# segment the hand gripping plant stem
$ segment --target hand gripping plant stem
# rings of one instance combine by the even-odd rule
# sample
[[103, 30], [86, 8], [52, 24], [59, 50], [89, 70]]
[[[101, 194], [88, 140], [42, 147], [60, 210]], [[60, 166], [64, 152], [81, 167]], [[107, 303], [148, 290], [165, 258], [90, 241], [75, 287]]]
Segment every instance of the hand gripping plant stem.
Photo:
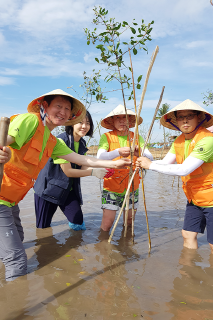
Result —
[[[125, 197], [120, 211], [116, 221], [112, 230], [109, 238], [108, 241], [110, 243], [115, 230], [121, 215], [126, 202], [128, 192], [129, 192], [132, 182], [136, 173], [137, 169], [134, 172], [128, 185]], [[165, 87], [163, 86], [161, 94], [155, 111], [152, 122], [149, 129], [144, 145], [142, 151], [142, 155], [148, 142], [151, 134], [152, 128], [156, 118], [157, 113], [161, 103]]]

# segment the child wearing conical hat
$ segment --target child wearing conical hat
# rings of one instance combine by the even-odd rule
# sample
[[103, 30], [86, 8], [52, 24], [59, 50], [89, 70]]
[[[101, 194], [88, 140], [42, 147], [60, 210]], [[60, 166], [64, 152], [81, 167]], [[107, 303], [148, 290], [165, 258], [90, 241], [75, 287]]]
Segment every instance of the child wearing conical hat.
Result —
[[[56, 89], [33, 100], [28, 106], [28, 113], [11, 117], [11, 122], [8, 135], [7, 144], [10, 150], [4, 146], [0, 146], [0, 156], [0, 163], [4, 163], [4, 172], [0, 194], [0, 257], [5, 265], [5, 275], [7, 281], [11, 281], [18, 277], [27, 273], [27, 257], [22, 242], [24, 238], [24, 234], [19, 215], [19, 209], [18, 204], [33, 185], [41, 169], [43, 168], [50, 157], [54, 159], [61, 158], [73, 163], [84, 166], [101, 168], [102, 167], [117, 168], [121, 166], [130, 164], [129, 160], [123, 159], [116, 162], [112, 161], [104, 161], [81, 155], [75, 153], [61, 140], [54, 137], [51, 132], [55, 127], [63, 125], [73, 125], [80, 122], [86, 116], [86, 110], [84, 106], [81, 102], [60, 89]], [[8, 162], [10, 151], [12, 154], [11, 158]]]
[[[114, 160], [124, 157], [129, 157], [130, 159], [129, 134], [132, 143], [134, 135], [133, 131], [128, 134], [128, 126], [124, 106], [118, 105], [115, 109], [106, 116], [101, 122], [101, 126], [111, 130], [101, 136], [98, 149], [97, 158], [101, 159]], [[116, 170], [110, 178], [105, 177], [104, 180], [102, 196], [102, 204], [103, 214], [101, 226], [101, 229], [105, 231], [109, 231], [115, 219], [116, 212], [122, 205], [128, 185], [129, 173], [129, 168]], [[139, 183], [139, 173], [136, 173], [134, 180], [134, 208], [136, 213], [138, 205], [139, 189], [138, 191]], [[133, 128], [135, 126], [136, 118], [135, 113], [127, 109], [127, 113], [129, 128]], [[129, 226], [132, 221], [132, 186], [130, 192], [128, 224]], [[154, 159], [148, 149], [145, 149], [144, 155], [149, 157], [150, 159]], [[140, 147], [142, 148], [144, 144], [143, 138], [140, 135], [139, 140]], [[133, 161], [134, 163], [137, 158], [138, 152], [136, 149]], [[140, 116], [139, 123], [140, 125], [142, 123], [142, 119]]]
[[207, 239], [213, 254], [213, 135], [207, 128], [213, 125], [213, 116], [197, 104], [188, 99], [183, 102], [162, 116], [160, 121], [163, 126], [173, 130], [178, 130], [183, 133], [173, 142], [170, 150], [163, 160], [155, 161], [151, 161], [145, 157], [138, 158], [137, 165], [143, 168], [167, 174], [181, 176], [183, 184], [183, 189], [187, 198], [187, 202], [182, 234], [184, 242], [183, 246], [194, 250], [198, 247], [197, 238], [197, 233], [204, 233], [205, 227], [207, 230]]

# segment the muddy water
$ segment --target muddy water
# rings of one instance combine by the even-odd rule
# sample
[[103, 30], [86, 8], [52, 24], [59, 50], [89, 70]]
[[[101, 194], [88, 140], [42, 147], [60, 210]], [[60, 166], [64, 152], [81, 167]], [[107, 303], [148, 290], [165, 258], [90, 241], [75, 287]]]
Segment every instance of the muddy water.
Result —
[[83, 319], [106, 320], [110, 319], [183, 320], [213, 320], [213, 260], [206, 239], [206, 235], [199, 236], [199, 249], [195, 251], [182, 248], [181, 230], [186, 200], [181, 188], [178, 188], [178, 179], [152, 172], [148, 172], [145, 178], [146, 202], [148, 211], [152, 245], [151, 255], [148, 254], [148, 242], [142, 196], [140, 198], [140, 207], [137, 213], [135, 223], [135, 243], [132, 244], [130, 231], [124, 239], [123, 234], [122, 220], [118, 224], [111, 244], [107, 243], [108, 235], [100, 231], [99, 227], [101, 222], [100, 197], [100, 186], [98, 180], [93, 177], [82, 178], [82, 187], [84, 198], [84, 204], [83, 208], [85, 221], [87, 227], [86, 231], [70, 231], [66, 220], [59, 209], [55, 215], [51, 228], [36, 231], [35, 224], [33, 196], [31, 191], [21, 203], [21, 215], [25, 231], [25, 239], [24, 244], [28, 257], [28, 274], [9, 283], [5, 283], [4, 276], [4, 266], [0, 262], [0, 319], [8, 320], [15, 319], [38, 319], [53, 320]]

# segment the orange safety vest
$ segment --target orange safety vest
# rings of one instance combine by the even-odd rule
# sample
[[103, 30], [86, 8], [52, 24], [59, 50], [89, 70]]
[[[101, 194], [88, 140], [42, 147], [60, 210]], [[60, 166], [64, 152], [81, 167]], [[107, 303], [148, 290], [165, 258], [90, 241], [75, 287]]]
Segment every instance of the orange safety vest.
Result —
[[[195, 205], [200, 206], [213, 206], [213, 163], [203, 163], [201, 166], [188, 175], [181, 177], [183, 184], [183, 189], [187, 198], [190, 204], [191, 200]], [[184, 146], [185, 142], [185, 137], [183, 133], [175, 140], [174, 145], [176, 156], [176, 160], [178, 164], [182, 164], [184, 160], [184, 152], [185, 150]], [[202, 139], [209, 136], [213, 137], [213, 133], [202, 127], [199, 127], [196, 133], [189, 146], [188, 155], [192, 152], [196, 144]]]
[[[32, 188], [37, 177], [40, 171], [45, 165], [50, 157], [57, 142], [57, 140], [51, 133], [50, 135], [43, 153], [41, 160], [39, 160], [39, 156], [42, 150], [43, 137], [45, 128], [41, 120], [39, 113], [35, 113], [39, 120], [39, 124], [35, 133], [33, 137], [26, 144], [22, 146], [20, 150], [11, 148], [12, 156], [9, 162], [4, 165], [4, 171], [1, 188], [0, 195], [0, 199], [11, 203], [15, 202], [16, 204], [23, 199], [27, 192]], [[13, 119], [15, 116], [10, 117]]]
[[[112, 176], [108, 178], [104, 178], [103, 188], [112, 192], [123, 193], [125, 189], [127, 189], [128, 186], [129, 174], [130, 169], [128, 168], [126, 169], [115, 169], [114, 172], [113, 176]], [[115, 130], [105, 133], [106, 136], [108, 141], [109, 147], [109, 152], [118, 148], [120, 148], [120, 146], [116, 130]], [[134, 181], [134, 190], [137, 190], [139, 186], [139, 171], [135, 174]], [[130, 131], [130, 138], [132, 142], [134, 135], [134, 133]], [[133, 158], [133, 162], [134, 164], [137, 158], [135, 155]], [[127, 138], [127, 146], [129, 146], [129, 138]], [[119, 159], [122, 157], [118, 157], [112, 160], [114, 160], [114, 161]], [[132, 191], [132, 187], [131, 185], [130, 191]], [[128, 156], [129, 160], [132, 157]]]

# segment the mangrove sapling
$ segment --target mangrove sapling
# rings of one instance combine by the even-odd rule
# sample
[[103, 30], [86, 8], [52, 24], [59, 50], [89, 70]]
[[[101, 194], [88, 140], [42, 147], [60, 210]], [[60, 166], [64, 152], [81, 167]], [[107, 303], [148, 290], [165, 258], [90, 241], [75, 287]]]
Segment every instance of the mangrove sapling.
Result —
[[[97, 49], [100, 50], [100, 57], [95, 59], [98, 63], [106, 65], [106, 71], [107, 75], [104, 80], [108, 82], [113, 80], [117, 80], [121, 87], [120, 89], [122, 93], [123, 102], [125, 110], [126, 111], [126, 101], [125, 96], [126, 90], [131, 91], [128, 96], [128, 100], [133, 99], [133, 94], [131, 78], [127, 74], [131, 71], [131, 67], [126, 66], [126, 61], [124, 61], [124, 57], [128, 50], [133, 51], [133, 55], [137, 55], [139, 49], [147, 50], [146, 41], [151, 41], [150, 32], [151, 34], [153, 21], [146, 26], [143, 19], [141, 24], [136, 23], [134, 18], [132, 24], [125, 21], [121, 22], [116, 22], [114, 17], [107, 19], [108, 11], [104, 8], [100, 7], [96, 7], [93, 9], [95, 16], [92, 23], [103, 29], [99, 34], [96, 26], [92, 32], [86, 28], [84, 30], [87, 37], [87, 44], [90, 45], [90, 43], [95, 44]], [[121, 41], [121, 36], [123, 39], [125, 31], [131, 31], [129, 42]], [[143, 75], [139, 75], [136, 86], [137, 90], [141, 88], [140, 82]], [[128, 117], [126, 112], [127, 125], [128, 129], [129, 129]], [[129, 141], [131, 146], [130, 138]]]
[[82, 89], [83, 92], [81, 96], [78, 91], [71, 86], [66, 88], [73, 90], [84, 104], [86, 109], [88, 110], [93, 102], [94, 102], [94, 97], [96, 102], [100, 102], [104, 103], [108, 100], [106, 96], [104, 94], [104, 90], [101, 88], [100, 83], [101, 74], [100, 76], [100, 69], [97, 73], [94, 68], [92, 72], [92, 73], [89, 77], [84, 70], [83, 75], [84, 82], [78, 86]]
[[[156, 121], [157, 119], [159, 122], [160, 124], [160, 122], [161, 117], [167, 113], [169, 109], [170, 105], [166, 103], [164, 103], [160, 109], [159, 107], [158, 113], [156, 117]], [[165, 148], [166, 142], [166, 133], [164, 125], [163, 127], [163, 132], [164, 142], [164, 146], [162, 150], [166, 149]], [[160, 126], [161, 128], [161, 123]]]
[[[138, 134], [138, 123], [137, 119], [141, 118], [140, 117], [140, 114], [141, 112], [144, 99], [147, 88], [148, 82], [151, 72], [151, 71], [157, 55], [159, 51], [159, 47], [157, 45], [152, 55], [150, 63], [148, 69], [144, 85], [141, 97], [140, 103], [138, 109], [138, 114], [136, 111], [137, 116], [136, 117], [136, 123], [133, 141], [132, 146], [132, 153], [135, 148], [136, 136], [139, 139]], [[136, 99], [135, 95], [134, 86], [133, 87], [134, 100], [135, 106], [135, 110], [136, 108]], [[132, 64], [130, 50], [129, 52], [130, 56], [130, 60], [131, 66], [132, 67]], [[145, 204], [145, 193], [143, 191], [144, 202], [144, 206]], [[132, 69], [132, 78], [134, 82], [133, 69], [133, 67]], [[151, 132], [149, 129], [148, 135], [150, 138]], [[147, 227], [148, 232], [149, 234], [149, 227], [147, 223]], [[144, 146], [142, 153], [142, 155], [145, 149], [145, 147]], [[142, 181], [142, 190], [143, 188], [143, 179]], [[146, 207], [145, 205], [145, 207], [145, 210], [147, 216]], [[148, 222], [148, 217], [146, 217], [147, 222]], [[149, 141], [146, 141], [146, 145], [148, 142]], [[143, 173], [142, 175], [142, 180], [143, 178]], [[139, 140], [138, 141], [138, 146], [139, 144]], [[133, 229], [132, 232], [133, 233], [134, 233]], [[149, 237], [150, 239], [150, 234]]]
[[211, 105], [212, 103], [213, 105], [213, 91], [212, 90], [208, 90], [207, 93], [208, 94], [202, 94], [204, 95], [204, 99], [206, 100], [203, 101], [203, 105], [204, 104], [207, 106]]
[[[108, 12], [109, 11], [101, 7], [93, 9], [95, 16], [93, 22], [96, 26], [93, 31], [84, 28], [87, 38], [87, 44], [96, 44], [96, 48], [100, 51], [100, 57], [95, 59], [98, 63], [107, 65], [106, 70], [107, 75], [104, 80], [108, 82], [116, 79], [120, 85], [126, 117], [130, 149], [131, 151], [131, 160], [133, 160], [133, 148], [131, 148], [131, 142], [129, 128], [129, 123], [127, 114], [125, 93], [128, 91], [128, 100], [133, 99], [133, 91], [131, 79], [127, 74], [132, 71], [130, 66], [128, 67], [124, 57], [126, 53], [132, 51], [134, 55], [137, 55], [139, 48], [147, 51], [146, 40], [151, 41], [150, 34], [152, 30], [151, 25], [155, 22], [153, 21], [146, 26], [143, 19], [141, 24], [136, 23], [134, 18], [132, 24], [125, 21], [121, 22], [116, 22], [114, 17], [107, 19]], [[126, 31], [130, 31], [131, 33], [130, 39], [126, 42], [120, 39], [124, 37], [123, 35]], [[129, 201], [127, 201], [125, 220], [125, 234], [126, 236], [127, 220], [127, 214], [129, 210]], [[141, 88], [140, 82], [143, 75], [139, 75], [136, 86], [137, 90]], [[98, 33], [97, 27], [104, 29], [102, 32]], [[130, 179], [132, 174], [132, 165], [130, 171]], [[128, 193], [126, 197], [130, 197]]]
[[[116, 221], [114, 225], [109, 238], [108, 241], [110, 243], [116, 227], [120, 218], [121, 215], [126, 202], [128, 192], [129, 192], [131, 184], [133, 180], [137, 170], [135, 170], [130, 181], [128, 185], [126, 194], [120, 211]], [[159, 108], [160, 104], [162, 100], [163, 95], [165, 87], [163, 87], [162, 90], [157, 106], [155, 110], [154, 116], [151, 124], [149, 130], [148, 134], [146, 139], [141, 153], [143, 154], [144, 151], [148, 141], [149, 141], [149, 137], [151, 133], [155, 119], [157, 112]], [[150, 239], [149, 246], [149, 252], [151, 249], [151, 241]]]
[[[73, 90], [79, 98], [84, 104], [86, 109], [88, 110], [91, 106], [94, 101], [99, 103], [100, 102], [104, 103], [108, 100], [106, 96], [104, 94], [104, 90], [101, 88], [100, 83], [101, 74], [100, 73], [100, 69], [97, 73], [94, 68], [91, 75], [89, 77], [84, 70], [83, 75], [84, 82], [78, 86], [82, 89], [83, 92], [82, 95], [75, 89], [71, 86], [66, 88]], [[98, 123], [97, 121], [97, 126], [94, 130], [93, 132], [94, 134], [98, 128], [98, 130], [101, 137], [100, 129], [100, 125], [101, 119]], [[88, 140], [87, 141], [87, 145], [88, 145], [91, 139], [91, 137], [85, 137], [84, 139]]]

